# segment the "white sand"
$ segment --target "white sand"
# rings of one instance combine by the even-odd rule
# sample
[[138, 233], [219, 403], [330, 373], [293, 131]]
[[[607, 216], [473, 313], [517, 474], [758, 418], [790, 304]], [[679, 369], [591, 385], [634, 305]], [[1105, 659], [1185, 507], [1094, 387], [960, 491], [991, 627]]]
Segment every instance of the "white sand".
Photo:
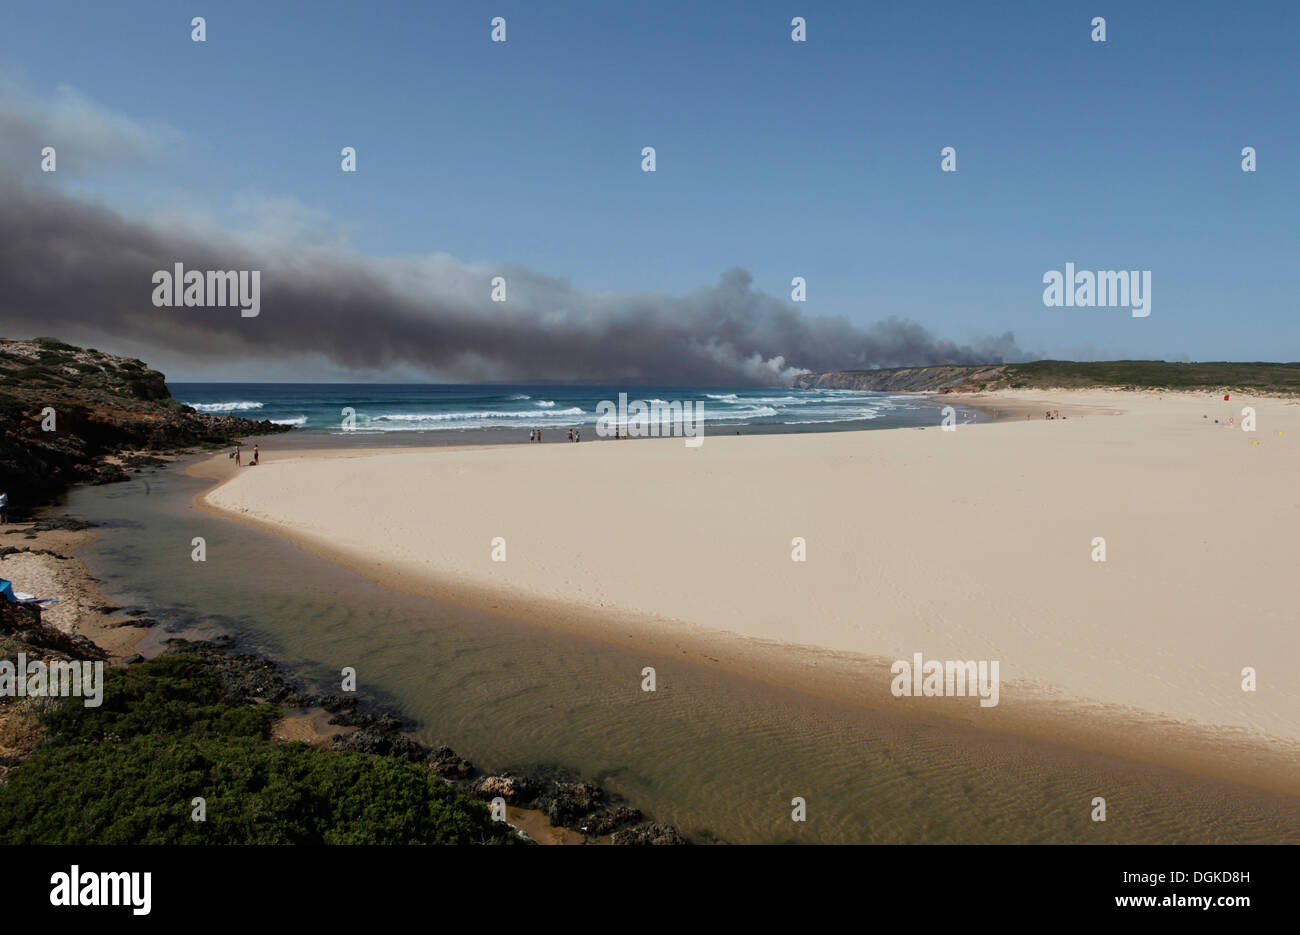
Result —
[[[876, 657], [999, 660], [1003, 683], [1030, 683], [1048, 697], [1099, 701], [1209, 725], [1225, 725], [1300, 741], [1300, 616], [1296, 608], [1300, 522], [1300, 403], [1267, 399], [1064, 391], [1002, 395], [1002, 403], [1030, 404], [1039, 417], [991, 425], [794, 435], [710, 436], [696, 449], [678, 439], [430, 449], [265, 453], [262, 466], [242, 469], [206, 496], [210, 507], [276, 530], [407, 591], [455, 589], [554, 600], [608, 610], [611, 631], [640, 626], [618, 611], [632, 611], [758, 638]], [[1256, 433], [1226, 424], [1246, 404], [1257, 408]], [[1258, 669], [1259, 691], [1241, 691], [1244, 666]], [[807, 562], [790, 560], [795, 536], [807, 541]], [[1106, 538], [1107, 562], [1092, 561], [1094, 536]], [[506, 540], [507, 562], [491, 561], [493, 538]], [[1044, 421], [1042, 408], [1070, 409], [1065, 421]]]

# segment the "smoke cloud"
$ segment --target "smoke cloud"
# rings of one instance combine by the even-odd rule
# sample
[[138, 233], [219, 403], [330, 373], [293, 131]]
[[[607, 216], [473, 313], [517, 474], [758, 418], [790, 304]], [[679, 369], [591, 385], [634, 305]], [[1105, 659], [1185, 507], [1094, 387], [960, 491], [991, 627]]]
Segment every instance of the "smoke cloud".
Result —
[[[83, 334], [108, 335], [119, 345], [159, 347], [197, 362], [236, 357], [281, 361], [302, 355], [323, 357], [351, 371], [382, 371], [402, 364], [448, 381], [545, 381], [773, 385], [806, 371], [963, 363], [995, 363], [1024, 358], [1010, 333], [965, 345], [938, 338], [916, 323], [891, 318], [865, 328], [838, 317], [806, 316], [791, 304], [755, 290], [746, 270], [728, 269], [716, 283], [683, 296], [588, 292], [522, 267], [468, 265], [444, 254], [410, 259], [373, 259], [337, 246], [273, 244], [266, 239], [131, 220], [48, 189], [0, 183], [0, 319], [7, 336], [55, 335], [71, 341]], [[154, 308], [152, 276], [180, 262], [188, 270], [261, 270], [261, 314], [243, 319], [235, 307]], [[506, 302], [491, 301], [492, 279], [505, 278]]]

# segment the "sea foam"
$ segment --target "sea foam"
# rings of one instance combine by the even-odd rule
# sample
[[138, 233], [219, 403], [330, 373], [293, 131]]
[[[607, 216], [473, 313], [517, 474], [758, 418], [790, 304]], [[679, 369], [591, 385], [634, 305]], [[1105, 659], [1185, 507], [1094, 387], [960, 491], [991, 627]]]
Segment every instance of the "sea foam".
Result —
[[255, 401], [235, 401], [233, 402], [201, 403], [184, 403], [199, 412], [225, 412], [253, 410], [263, 408], [264, 403]]

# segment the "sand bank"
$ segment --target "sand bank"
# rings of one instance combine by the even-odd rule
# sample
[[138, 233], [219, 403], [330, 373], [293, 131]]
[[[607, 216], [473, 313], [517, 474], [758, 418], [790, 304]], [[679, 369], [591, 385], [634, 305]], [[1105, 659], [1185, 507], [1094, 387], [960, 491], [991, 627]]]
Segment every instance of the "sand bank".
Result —
[[[619, 643], [678, 654], [774, 682], [989, 728], [1026, 731], [1295, 791], [1300, 731], [1300, 654], [1291, 584], [1300, 496], [1294, 483], [1300, 444], [1300, 407], [1295, 401], [1092, 391], [965, 397], [960, 401], [1031, 414], [1000, 424], [848, 433], [708, 437], [699, 449], [675, 439], [530, 446], [276, 453], [268, 448], [259, 467], [235, 470], [223, 456], [205, 463], [203, 472], [226, 480], [203, 497], [203, 507], [287, 536], [304, 548], [402, 590], [491, 607], [503, 613]], [[998, 707], [980, 707], [976, 698], [893, 699], [888, 665], [920, 653], [927, 659], [998, 661], [1002, 685]], [[1241, 407], [1256, 408], [1257, 432], [1240, 431]], [[1243, 667], [1258, 671], [1258, 691], [1242, 691]], [[1105, 538], [1106, 562], [1093, 561], [1096, 537]], [[806, 542], [806, 561], [792, 561], [796, 537]], [[1047, 422], [1040, 413], [1051, 407], [1071, 417]]]
[[84, 636], [108, 652], [111, 660], [117, 662], [138, 652], [146, 654], [142, 646], [149, 634], [148, 627], [133, 625], [137, 619], [110, 605], [95, 586], [95, 580], [82, 562], [69, 553], [93, 539], [97, 533], [90, 530], [33, 530], [32, 522], [4, 526], [0, 545], [24, 549], [0, 557], [0, 576], [12, 581], [14, 589], [43, 598], [56, 598], [56, 602], [42, 605], [42, 620], [66, 633]]

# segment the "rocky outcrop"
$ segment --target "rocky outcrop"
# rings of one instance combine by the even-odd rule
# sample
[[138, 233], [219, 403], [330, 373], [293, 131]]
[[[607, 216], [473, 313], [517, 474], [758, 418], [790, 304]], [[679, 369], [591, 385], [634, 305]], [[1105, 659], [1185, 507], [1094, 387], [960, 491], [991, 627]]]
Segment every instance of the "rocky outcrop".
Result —
[[270, 434], [289, 430], [269, 422], [199, 413], [171, 398], [162, 373], [148, 368], [140, 361], [74, 347], [47, 337], [28, 341], [0, 340], [0, 489], [9, 494], [11, 519], [25, 517], [36, 507], [49, 503], [71, 484], [104, 483], [128, 479], [128, 469], [159, 463], [156, 454], [189, 448], [224, 446], [243, 436]]
[[0, 600], [0, 658], [15, 659], [20, 652], [25, 654], [29, 660], [37, 659], [49, 661], [53, 659], [103, 661], [108, 659], [107, 653], [85, 636], [68, 634], [42, 621], [39, 605], [16, 603]]
[[330, 744], [331, 749], [396, 757], [415, 763], [425, 763], [428, 759], [429, 751], [413, 740], [399, 732], [372, 725], [359, 728], [355, 731], [334, 737]]
[[588, 816], [592, 816], [605, 808], [603, 789], [592, 783], [580, 781], [578, 782], [555, 782], [540, 798], [539, 803], [552, 824], [572, 826]]
[[523, 774], [507, 771], [499, 774], [480, 777], [470, 787], [471, 794], [485, 801], [500, 797], [511, 806], [542, 811], [552, 825], [570, 828], [592, 836], [610, 836], [612, 843], [635, 844], [687, 844], [687, 840], [672, 826], [646, 822], [638, 809], [615, 803], [599, 785], [571, 777], [561, 771], [539, 770], [535, 773]]
[[[236, 705], [265, 701], [289, 707], [311, 707], [319, 702], [319, 696], [302, 690], [292, 681], [284, 676], [275, 662], [254, 654], [229, 652], [235, 643], [228, 637], [219, 637], [213, 640], [191, 640], [172, 638], [166, 641], [168, 654], [198, 658], [212, 665], [220, 677], [225, 688], [225, 703]], [[137, 619], [131, 625], [140, 625]]]
[[688, 843], [678, 831], [671, 825], [647, 822], [614, 833], [612, 837], [612, 843], [623, 845], [680, 845]]
[[489, 800], [500, 797], [508, 804], [520, 807], [533, 807], [543, 786], [528, 776], [514, 774], [508, 770], [498, 775], [483, 776], [472, 785], [471, 792], [480, 799]]
[[[585, 815], [575, 823], [580, 831], [595, 835], [605, 835], [612, 834], [625, 826], [642, 822], [643, 816], [640, 810], [625, 806], [615, 806]], [[686, 843], [683, 838], [680, 843]]]
[[456, 754], [450, 747], [441, 746], [429, 755], [428, 764], [433, 771], [444, 778], [454, 780], [467, 780], [471, 778], [477, 773], [477, 769], [471, 761]]

